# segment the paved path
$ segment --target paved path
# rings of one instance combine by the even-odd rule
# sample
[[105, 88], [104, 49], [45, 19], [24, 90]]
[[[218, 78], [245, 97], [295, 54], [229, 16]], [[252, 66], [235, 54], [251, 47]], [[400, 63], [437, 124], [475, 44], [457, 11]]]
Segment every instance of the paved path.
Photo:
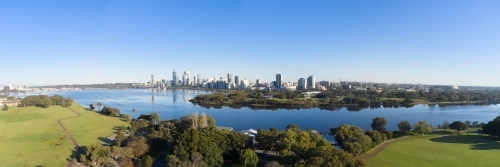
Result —
[[[420, 137], [416, 137], [412, 138], [404, 137], [399, 138], [387, 141], [386, 141], [372, 150], [373, 151], [364, 154], [358, 157], [364, 160], [367, 160], [377, 155], [385, 149], [386, 147], [395, 142], [406, 140], [421, 139], [421, 138], [430, 137], [437, 137], [439, 136], [431, 135], [427, 135], [429, 136]], [[443, 135], [438, 135], [441, 136], [445, 136]]]
[[[67, 108], [70, 110], [76, 113], [78, 115], [76, 116], [65, 118], [59, 119], [58, 122], [59, 126], [61, 127], [65, 134], [72, 143], [74, 147], [78, 152], [78, 155], [82, 153], [84, 153], [83, 149], [81, 148], [71, 135], [66, 129], [62, 123], [60, 122], [63, 120], [67, 119], [76, 118], [82, 116], [79, 113], [74, 110], [70, 108]], [[66, 165], [66, 167], [72, 167], [72, 161], [69, 161]]]

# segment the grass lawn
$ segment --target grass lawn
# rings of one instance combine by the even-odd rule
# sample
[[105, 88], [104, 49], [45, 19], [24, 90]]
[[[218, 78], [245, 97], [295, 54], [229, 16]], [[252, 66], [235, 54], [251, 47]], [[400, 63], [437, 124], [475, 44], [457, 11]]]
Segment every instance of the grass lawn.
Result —
[[369, 166], [427, 166], [440, 166], [497, 166], [500, 162], [498, 158], [500, 155], [500, 143], [498, 138], [476, 135], [465, 135], [453, 135], [434, 137], [430, 137], [407, 140], [397, 142], [390, 145], [378, 155], [368, 160]]
[[103, 142], [98, 138], [106, 138], [110, 136], [115, 134], [117, 128], [123, 126], [127, 127], [131, 125], [127, 122], [123, 121], [117, 117], [113, 117], [102, 115], [98, 113], [86, 110], [76, 103], [69, 108], [71, 108], [81, 114], [81, 117], [76, 118], [72, 119], [63, 120], [62, 122], [65, 126], [69, 132], [80, 146], [87, 146], [91, 144], [100, 144]]
[[[66, 108], [58, 106], [51, 106], [48, 108], [26, 107], [27, 108], [15, 107], [10, 107], [8, 111], [0, 111], [0, 166], [64, 166], [71, 157], [74, 152], [74, 148], [69, 140], [58, 125], [57, 120], [77, 115], [73, 112]], [[83, 115], [80, 117], [62, 121], [78, 143], [83, 146], [93, 143], [97, 144], [101, 142], [98, 137], [105, 137], [113, 135], [113, 126], [129, 125], [117, 118], [108, 117], [87, 111], [75, 103], [72, 108]], [[79, 124], [88, 124], [82, 129]]]

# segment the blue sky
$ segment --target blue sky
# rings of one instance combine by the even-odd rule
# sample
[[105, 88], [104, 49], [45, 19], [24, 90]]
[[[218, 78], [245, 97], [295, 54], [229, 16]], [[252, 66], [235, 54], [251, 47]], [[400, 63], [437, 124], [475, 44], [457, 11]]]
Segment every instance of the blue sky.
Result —
[[500, 7], [500, 1], [423, 0], [413, 1], [384, 0], [380, 1], [329, 1], [325, 0], [309, 1], [292, 1], [266, 0], [238, 1], [232, 0], [206, 1], [24, 1], [0, 1], [0, 84], [30, 85], [77, 84], [127, 82], [148, 82], [152, 73], [158, 79], [170, 79], [173, 68], [180, 73], [185, 70], [190, 70], [192, 74], [200, 74], [204, 77], [216, 77], [225, 76], [229, 73], [252, 80], [259, 79], [266, 82], [274, 81], [276, 73], [281, 73], [286, 81], [296, 81], [300, 78], [315, 75], [317, 80], [343, 80], [367, 82], [438, 84], [500, 86], [500, 78], [496, 74], [500, 69]]

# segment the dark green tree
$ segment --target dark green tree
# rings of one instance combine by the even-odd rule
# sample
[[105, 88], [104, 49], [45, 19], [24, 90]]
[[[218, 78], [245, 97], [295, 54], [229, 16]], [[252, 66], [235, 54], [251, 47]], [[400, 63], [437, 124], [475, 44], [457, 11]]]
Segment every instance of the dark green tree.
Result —
[[383, 117], [377, 117], [373, 119], [371, 126], [373, 130], [378, 130], [376, 131], [383, 132], [385, 129], [385, 127], [387, 123], [387, 120]]
[[472, 125], [471, 121], [467, 120], [466, 122], [465, 120], [465, 124], [469, 127]]
[[411, 124], [407, 121], [402, 121], [397, 125], [399, 130], [401, 133], [406, 134], [410, 131], [411, 131]]
[[460, 134], [460, 130], [461, 131], [467, 130], [468, 127], [467, 124], [461, 121], [455, 121], [449, 125], [450, 129], [453, 129], [457, 131], [457, 134]]

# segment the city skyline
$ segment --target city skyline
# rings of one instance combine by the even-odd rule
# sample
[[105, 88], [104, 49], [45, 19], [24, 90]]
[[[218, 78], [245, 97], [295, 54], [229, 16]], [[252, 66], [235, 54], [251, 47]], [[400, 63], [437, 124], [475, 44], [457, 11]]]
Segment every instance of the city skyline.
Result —
[[[142, 2], [126, 1], [38, 2], [0, 1], [0, 42], [1, 71], [0, 85], [26, 85], [30, 86], [107, 83], [136, 83], [150, 80], [147, 76], [153, 74], [156, 80], [172, 78], [171, 69], [189, 69], [193, 74], [186, 80], [194, 80], [195, 73], [208, 77], [225, 76], [229, 73], [253, 81], [269, 82], [274, 81], [277, 73], [284, 74], [283, 82], [293, 81], [313, 75], [317, 81], [356, 81], [361, 82], [456, 85], [473, 86], [500, 86], [500, 79], [491, 74], [500, 70], [496, 64], [500, 59], [500, 18], [499, 1], [424, 1], [323, 1], [319, 2], [253, 1], [208, 2], [204, 1], [158, 1]], [[176, 76], [182, 79], [182, 71]]]

